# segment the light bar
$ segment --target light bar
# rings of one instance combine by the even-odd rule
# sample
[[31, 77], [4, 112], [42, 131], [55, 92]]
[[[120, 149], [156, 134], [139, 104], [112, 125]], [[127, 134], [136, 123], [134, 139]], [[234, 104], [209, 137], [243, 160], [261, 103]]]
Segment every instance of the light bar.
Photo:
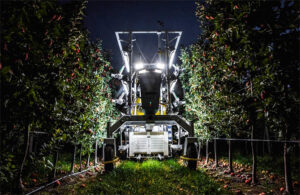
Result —
[[141, 62], [139, 62], [134, 65], [135, 67], [135, 69], [138, 69], [136, 70], [141, 69], [144, 67], [144, 64]]
[[149, 72], [146, 70], [142, 70], [138, 73], [143, 74]]
[[164, 69], [165, 68], [165, 64], [164, 64], [160, 62], [159, 61], [156, 65], [157, 68], [160, 69]]

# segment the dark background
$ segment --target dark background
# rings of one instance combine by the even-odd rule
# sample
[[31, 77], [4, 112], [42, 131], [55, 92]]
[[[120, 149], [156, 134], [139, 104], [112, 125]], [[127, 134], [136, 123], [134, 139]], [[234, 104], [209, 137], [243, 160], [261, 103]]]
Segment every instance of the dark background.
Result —
[[[104, 1], [96, 0], [90, 0], [87, 7], [86, 13], [86, 17], [84, 20], [84, 24], [90, 33], [90, 37], [92, 41], [99, 39], [103, 41], [103, 48], [111, 52], [112, 56], [112, 65], [118, 70], [122, 64], [122, 60], [115, 35], [114, 31], [137, 30], [178, 30], [183, 31], [180, 43], [180, 46], [187, 46], [194, 43], [200, 33], [199, 25], [195, 15], [195, 10], [196, 6], [195, 1], [188, 0], [182, 1], [169, 1], [165, 0], [155, 1], [144, 0], [136, 1], [128, 1], [102, 0]], [[151, 59], [157, 48], [157, 41], [153, 39], [145, 38], [142, 37], [137, 40], [146, 58]], [[158, 19], [164, 23], [164, 27], [162, 27], [157, 23]], [[63, 0], [65, 3], [67, 0]]]

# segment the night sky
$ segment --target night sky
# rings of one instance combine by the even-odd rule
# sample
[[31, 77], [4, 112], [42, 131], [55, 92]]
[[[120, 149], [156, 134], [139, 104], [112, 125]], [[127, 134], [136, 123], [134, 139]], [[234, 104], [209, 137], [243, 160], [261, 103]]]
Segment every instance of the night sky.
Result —
[[[86, 27], [90, 33], [90, 37], [92, 41], [99, 39], [103, 41], [103, 48], [112, 52], [112, 65], [118, 69], [122, 64], [122, 60], [115, 35], [114, 31], [135, 30], [178, 30], [183, 31], [180, 43], [180, 45], [187, 46], [194, 43], [200, 33], [199, 24], [195, 16], [195, 10], [196, 6], [194, 1], [187, 0], [183, 1], [168, 1], [164, 0], [156, 1], [148, 1], [144, 0], [140, 1], [108, 1], [90, 0], [86, 12], [87, 15], [84, 21]], [[150, 39], [139, 39], [138, 43], [147, 56], [148, 55], [150, 59], [153, 55], [147, 47], [156, 46], [157, 42]], [[164, 23], [164, 29], [157, 23], [158, 19]]]

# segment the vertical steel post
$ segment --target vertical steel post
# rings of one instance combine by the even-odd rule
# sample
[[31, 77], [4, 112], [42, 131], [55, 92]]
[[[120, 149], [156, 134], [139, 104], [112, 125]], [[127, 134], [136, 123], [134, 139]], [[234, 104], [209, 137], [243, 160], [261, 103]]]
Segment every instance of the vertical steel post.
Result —
[[178, 145], [182, 144], [180, 143], [181, 137], [181, 127], [179, 127], [178, 130]]
[[137, 115], [137, 81], [136, 76], [135, 74], [134, 83], [134, 103], [133, 101], [134, 109], [134, 115]]
[[109, 122], [107, 122], [106, 130], [107, 134], [107, 138], [110, 138], [112, 135], [110, 131], [109, 131], [111, 124], [110, 120]]
[[[161, 43], [161, 32], [157, 32], [158, 38], [158, 61], [160, 64], [162, 60], [161, 58], [162, 54]], [[163, 90], [163, 86], [161, 83], [160, 90], [160, 100], [159, 98], [160, 104], [160, 114], [163, 115], [163, 95], [162, 88]]]
[[170, 96], [170, 83], [169, 68], [169, 42], [168, 31], [165, 31], [165, 35], [166, 41], [165, 39], [166, 59], [166, 71], [167, 87], [167, 110], [171, 109], [170, 108], [171, 97]]
[[157, 33], [158, 37], [158, 59], [160, 63], [161, 61], [161, 32], [159, 32]]
[[129, 90], [128, 105], [129, 109], [128, 114], [131, 115], [132, 103], [132, 33], [130, 30], [129, 35], [129, 46], [128, 50], [129, 54], [128, 52], [129, 64]]
[[123, 132], [120, 128], [120, 145], [122, 146], [123, 145], [122, 142], [122, 132]]

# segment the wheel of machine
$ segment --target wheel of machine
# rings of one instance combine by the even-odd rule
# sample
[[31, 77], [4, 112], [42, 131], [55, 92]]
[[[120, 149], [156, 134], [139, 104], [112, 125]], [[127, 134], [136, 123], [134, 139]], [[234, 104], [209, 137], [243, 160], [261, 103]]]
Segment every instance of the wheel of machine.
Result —
[[[196, 147], [194, 143], [189, 143], [187, 147], [187, 157], [190, 158], [196, 159], [197, 157], [197, 152]], [[192, 170], [196, 170], [197, 166], [197, 161], [193, 160], [189, 160], [188, 162], [187, 160], [187, 167]]]
[[[114, 156], [114, 152], [113, 147], [112, 145], [106, 145], [105, 148], [104, 160], [105, 162], [110, 161], [112, 161]], [[114, 166], [114, 164], [112, 163], [107, 163], [109, 164], [104, 164], [104, 168], [105, 172], [108, 172], [113, 170]]]

